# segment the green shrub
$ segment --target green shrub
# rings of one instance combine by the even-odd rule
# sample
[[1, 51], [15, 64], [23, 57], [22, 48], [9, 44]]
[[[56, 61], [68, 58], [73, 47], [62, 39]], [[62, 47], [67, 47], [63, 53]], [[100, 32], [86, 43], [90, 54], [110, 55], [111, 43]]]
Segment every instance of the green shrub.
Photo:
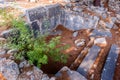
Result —
[[66, 46], [58, 47], [57, 45], [61, 44], [60, 43], [60, 36], [52, 38], [49, 42], [46, 42], [46, 39], [47, 35], [41, 35], [39, 32], [39, 36], [36, 37], [38, 38], [34, 38], [33, 33], [33, 31], [30, 32], [26, 26], [24, 25], [24, 21], [20, 19], [14, 19], [12, 22], [12, 26], [13, 26], [18, 30], [20, 31], [20, 36], [17, 38], [9, 38], [9, 45], [11, 48], [18, 49], [18, 53], [16, 55], [15, 53], [16, 59], [22, 60], [20, 59], [26, 58], [30, 63], [35, 65], [39, 67], [43, 64], [47, 64], [47, 63], [49, 59], [49, 58], [53, 60], [53, 61], [57, 61], [64, 62], [64, 64], [67, 60], [67, 55], [66, 55], [60, 52], [66, 49], [68, 47]]

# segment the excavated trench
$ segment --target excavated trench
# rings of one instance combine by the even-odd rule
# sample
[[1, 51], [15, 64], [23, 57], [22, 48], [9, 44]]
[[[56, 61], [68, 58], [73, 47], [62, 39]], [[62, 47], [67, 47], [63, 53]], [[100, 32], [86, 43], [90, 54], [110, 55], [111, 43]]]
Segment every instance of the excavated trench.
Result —
[[[113, 78], [113, 75], [115, 78], [114, 72], [115, 70], [118, 57], [120, 44], [119, 41], [120, 34], [119, 36], [119, 30], [111, 29], [108, 31], [103, 30], [99, 32], [99, 29], [97, 29], [99, 19], [97, 15], [93, 16], [94, 15], [87, 15], [88, 18], [86, 20], [86, 16], [84, 13], [84, 17], [81, 17], [81, 15], [75, 12], [71, 11], [67, 11], [62, 8], [61, 7], [59, 4], [55, 4], [55, 5], [43, 7], [39, 7], [27, 10], [27, 17], [28, 21], [31, 25], [31, 30], [32, 28], [35, 32], [37, 30], [43, 33], [47, 30], [48, 31], [50, 31], [50, 35], [47, 38], [49, 41], [52, 37], [61, 36], [61, 44], [67, 44], [71, 46], [66, 50], [65, 50], [64, 54], [68, 54], [68, 56], [67, 63], [64, 64], [60, 62], [53, 62], [50, 58], [48, 64], [44, 65], [43, 65], [41, 69], [50, 76], [54, 76], [62, 67], [67, 66], [72, 70], [74, 70], [78, 72], [83, 76], [89, 80], [99, 80], [103, 79], [104, 80], [108, 80]], [[64, 79], [58, 78], [60, 80], [66, 79]], [[64, 77], [64, 76], [65, 75], [61, 76]], [[63, 25], [58, 25], [61, 24]], [[46, 27], [47, 25], [47, 29]]]

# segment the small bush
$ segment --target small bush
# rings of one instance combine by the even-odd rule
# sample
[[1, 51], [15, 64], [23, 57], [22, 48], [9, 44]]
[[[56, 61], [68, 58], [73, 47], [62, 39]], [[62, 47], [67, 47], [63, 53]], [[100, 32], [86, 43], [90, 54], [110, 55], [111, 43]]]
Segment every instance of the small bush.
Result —
[[45, 39], [47, 35], [41, 35], [39, 32], [39, 36], [36, 37], [38, 38], [34, 38], [33, 33], [33, 31], [30, 32], [26, 26], [24, 25], [24, 21], [20, 19], [14, 19], [12, 22], [12, 26], [13, 26], [20, 31], [20, 36], [17, 38], [9, 38], [9, 45], [11, 48], [18, 49], [18, 53], [16, 55], [15, 53], [16, 59], [22, 60], [20, 59], [26, 58], [30, 63], [35, 65], [39, 67], [43, 64], [47, 64], [47, 63], [49, 59], [50, 58], [55, 61], [65, 62], [64, 63], [67, 61], [67, 55], [66, 55], [60, 52], [66, 49], [67, 48], [66, 46], [58, 47], [57, 45], [61, 44], [60, 43], [60, 36], [53, 38], [48, 42], [47, 43]]

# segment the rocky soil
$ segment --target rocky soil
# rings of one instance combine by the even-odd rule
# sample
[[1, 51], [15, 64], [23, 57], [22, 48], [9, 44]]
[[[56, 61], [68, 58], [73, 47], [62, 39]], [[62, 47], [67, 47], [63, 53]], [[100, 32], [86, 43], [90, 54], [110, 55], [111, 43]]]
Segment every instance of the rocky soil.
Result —
[[[108, 5], [104, 4], [104, 0], [102, 0], [101, 5], [101, 7], [94, 7], [91, 0], [88, 0], [79, 2], [79, 0], [63, 0], [61, 4], [65, 11], [78, 15], [79, 14], [81, 22], [76, 23], [82, 26], [86, 29], [75, 30], [74, 27], [70, 28], [64, 28], [64, 27], [60, 25], [55, 29], [51, 32], [49, 37], [60, 36], [62, 36], [61, 43], [68, 44], [70, 45], [70, 48], [66, 50], [66, 52], [69, 56], [68, 61], [66, 64], [56, 63], [49, 62], [47, 65], [43, 65], [42, 70], [33, 65], [30, 65], [27, 60], [23, 59], [19, 64], [14, 60], [14, 58], [13, 54], [17, 52], [15, 49], [11, 50], [5, 45], [9, 36], [12, 36], [13, 29], [11, 29], [0, 27], [0, 45], [1, 43], [0, 50], [0, 80], [88, 80], [101, 80], [101, 78], [105, 78], [103, 80], [107, 79], [110, 80], [119, 80], [120, 78], [120, 52], [119, 50], [120, 44], [120, 1], [118, 0], [109, 0], [109, 1]], [[116, 62], [112, 62], [112, 69], [109, 65], [108, 68], [104, 68], [105, 64], [106, 65], [106, 61], [110, 62], [109, 61], [108, 59], [112, 56], [108, 56], [111, 50], [111, 47], [114, 43], [117, 47], [117, 51], [116, 53], [117, 55], [113, 60]], [[31, 5], [34, 7], [38, 5], [38, 3], [33, 3], [36, 5], [30, 4], [27, 7], [27, 3], [26, 2], [26, 6], [19, 3], [22, 3], [22, 1], [18, 1], [19, 5], [18, 6], [14, 6], [10, 3], [11, 4], [7, 5], [15, 8], [19, 8], [19, 10], [23, 13], [22, 17], [25, 16], [25, 10], [31, 7]], [[113, 70], [112, 75], [107, 74], [110, 79], [108, 79], [109, 78], [103, 76], [104, 74], [104, 69], [107, 70], [110, 67], [110, 70]], [[46, 4], [55, 4], [56, 2], [57, 1], [51, 2], [47, 2], [46, 0]], [[92, 26], [93, 24], [94, 29], [92, 29], [88, 26]], [[86, 71], [81, 72], [81, 67], [83, 71], [84, 68], [85, 70]], [[71, 18], [75, 15], [69, 16], [67, 16]], [[49, 70], [46, 66], [50, 66]], [[75, 20], [70, 20], [76, 22], [76, 18]], [[3, 4], [0, 3], [0, 5], [5, 5]], [[95, 54], [92, 56], [93, 53], [97, 53]], [[41, 5], [43, 4], [41, 0]], [[98, 47], [93, 47], [94, 45]], [[70, 30], [73, 29], [74, 31]], [[114, 54], [114, 49], [113, 52]], [[86, 55], [89, 54], [91, 55]]]

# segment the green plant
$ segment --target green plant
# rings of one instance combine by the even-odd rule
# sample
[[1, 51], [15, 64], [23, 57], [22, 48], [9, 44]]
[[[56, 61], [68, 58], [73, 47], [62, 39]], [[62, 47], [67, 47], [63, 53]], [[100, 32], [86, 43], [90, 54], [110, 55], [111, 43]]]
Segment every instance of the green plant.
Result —
[[31, 33], [25, 25], [24, 26], [24, 21], [21, 19], [14, 19], [12, 22], [12, 26], [13, 26], [18, 30], [20, 31], [20, 36], [16, 38], [9, 38], [9, 46], [12, 48], [18, 49], [18, 53], [15, 54], [17, 60], [18, 58], [19, 60], [24, 58], [28, 59], [28, 61], [32, 64], [34, 64], [39, 67], [43, 64], [47, 64], [47, 63], [50, 57], [53, 61], [57, 61], [64, 62], [64, 64], [67, 60], [67, 55], [63, 54], [61, 51], [65, 50], [67, 48], [66, 46], [58, 47], [58, 46], [60, 43], [60, 36], [53, 38], [48, 42], [46, 42], [46, 36], [48, 35], [41, 35], [39, 32], [39, 35], [35, 38], [34, 39], [33, 32], [32, 30]]

